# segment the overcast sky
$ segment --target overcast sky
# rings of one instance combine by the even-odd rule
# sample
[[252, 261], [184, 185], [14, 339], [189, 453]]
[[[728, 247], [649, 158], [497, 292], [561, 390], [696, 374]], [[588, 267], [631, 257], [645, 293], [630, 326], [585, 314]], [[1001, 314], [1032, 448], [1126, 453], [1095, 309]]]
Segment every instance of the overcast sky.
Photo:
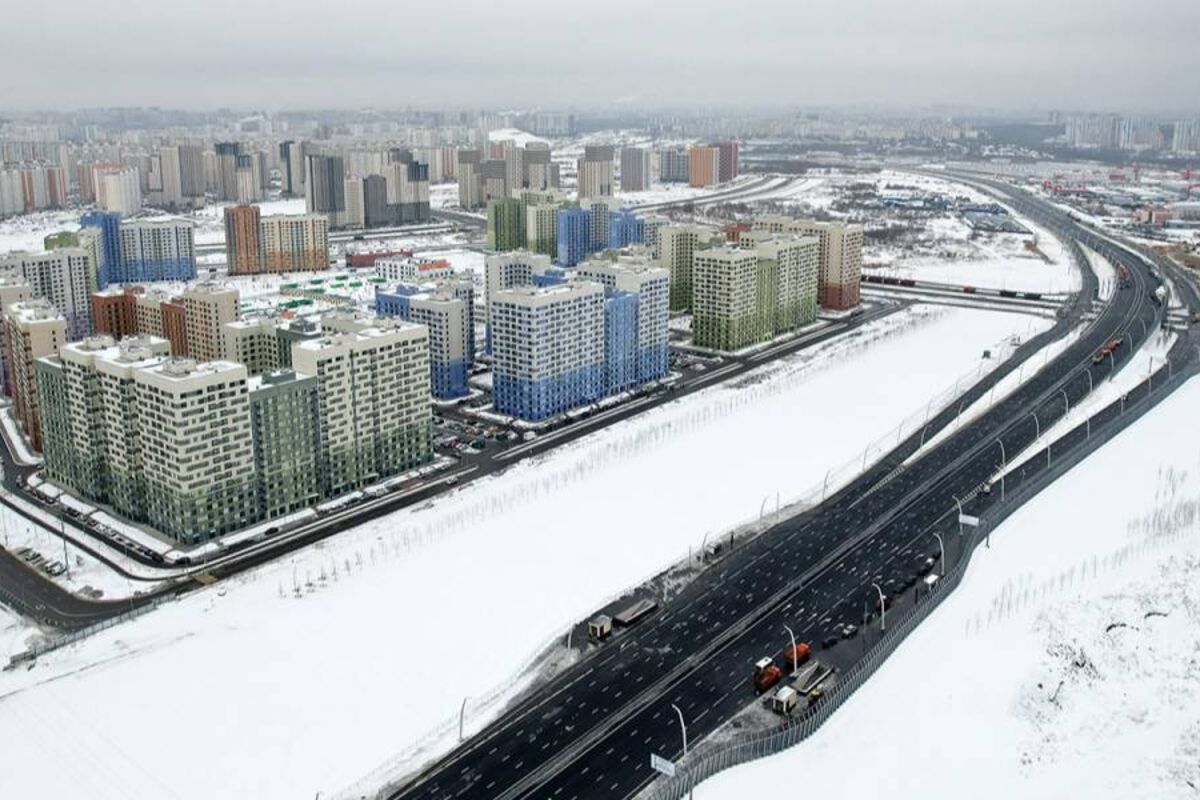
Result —
[[986, 108], [1200, 109], [1200, 0], [745, 0], [738, 1], [618, 0], [339, 0], [169, 0], [117, 2], [86, 0], [14, 0], [6, 5], [0, 24], [0, 108], [58, 108], [111, 105], [268, 108], [445, 106], [550, 107], [876, 104], [898, 106], [941, 103]]

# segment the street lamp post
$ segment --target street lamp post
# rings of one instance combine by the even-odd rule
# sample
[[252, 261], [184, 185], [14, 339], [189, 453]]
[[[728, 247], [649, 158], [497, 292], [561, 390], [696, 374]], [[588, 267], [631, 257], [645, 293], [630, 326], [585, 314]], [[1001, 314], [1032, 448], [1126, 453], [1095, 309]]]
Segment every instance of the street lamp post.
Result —
[[786, 624], [783, 626], [789, 635], [791, 642], [791, 655], [793, 667], [790, 674], [794, 674], [798, 659], [797, 656], [795, 635], [791, 627]]
[[941, 569], [941, 575], [945, 576], [945, 565], [944, 561], [945, 551], [943, 538], [938, 532], [933, 532], [933, 536], [938, 540], [940, 557], [939, 557]]
[[[688, 751], [688, 744], [686, 726], [682, 712], [677, 705], [671, 703], [671, 706], [676, 712], [678, 716], [681, 728], [683, 748], [683, 758], [686, 758]], [[692, 791], [689, 787], [689, 798], [692, 798]]]
[[1070, 412], [1069, 397], [1065, 389], [1061, 387], [1060, 392], [1064, 398], [1065, 409], [1064, 413], [1064, 417], [1068, 415]]
[[877, 583], [871, 583], [872, 587], [876, 589], [879, 597], [881, 618], [881, 632], [886, 630], [886, 601], [881, 588]]
[[1041, 437], [1040, 430], [1040, 423], [1037, 416], [1036, 412], [1031, 412], [1031, 416], [1032, 416], [1035, 423], [1035, 428], [1036, 434], [1035, 441]]
[[1089, 382], [1089, 395], [1094, 391], [1094, 380], [1091, 373], [1090, 369], [1085, 369], [1085, 374], [1087, 375]]
[[1005, 501], [1005, 474], [1007, 462], [1006, 453], [1003, 443], [1001, 439], [997, 439], [996, 441], [999, 445], [1002, 453], [1001, 478], [1001, 485], [1002, 489], [1001, 500]]

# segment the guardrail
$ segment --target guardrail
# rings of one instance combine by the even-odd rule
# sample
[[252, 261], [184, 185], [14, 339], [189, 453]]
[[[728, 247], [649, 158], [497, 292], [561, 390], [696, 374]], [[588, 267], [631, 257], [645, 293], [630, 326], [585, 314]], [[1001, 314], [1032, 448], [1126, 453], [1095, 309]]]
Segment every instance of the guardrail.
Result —
[[[734, 742], [717, 745], [690, 758], [686, 756], [677, 763], [675, 777], [661, 777], [639, 796], [644, 800], [681, 800], [700, 782], [726, 769], [786, 750], [812, 735], [875, 671], [961, 581], [979, 544], [1005, 519], [1018, 508], [1150, 410], [1186, 381], [1200, 372], [1200, 364], [1193, 362], [1174, 374], [1170, 367], [1162, 367], [1120, 399], [1111, 403], [1060, 438], [1059, 442], [1083, 433], [1082, 440], [1055, 460], [1032, 457], [1024, 464], [1032, 466], [1033, 474], [1008, 490], [1007, 499], [995, 507], [969, 535], [958, 560], [922, 599], [918, 600], [817, 702], [800, 716], [780, 729], [749, 736]], [[1103, 428], [1093, 430], [1089, 420], [1106, 416], [1110, 418]], [[1155, 388], [1153, 379], [1165, 370], [1169, 376]], [[1141, 394], [1131, 402], [1128, 397], [1135, 394]]]

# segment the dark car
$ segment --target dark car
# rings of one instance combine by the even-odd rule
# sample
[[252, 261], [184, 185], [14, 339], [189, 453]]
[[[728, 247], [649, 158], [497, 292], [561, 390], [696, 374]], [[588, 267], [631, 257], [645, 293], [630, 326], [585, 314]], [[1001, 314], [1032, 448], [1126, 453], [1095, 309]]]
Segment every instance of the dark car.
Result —
[[822, 649], [830, 649], [839, 643], [841, 637], [838, 635], [832, 634], [825, 637], [822, 641]]

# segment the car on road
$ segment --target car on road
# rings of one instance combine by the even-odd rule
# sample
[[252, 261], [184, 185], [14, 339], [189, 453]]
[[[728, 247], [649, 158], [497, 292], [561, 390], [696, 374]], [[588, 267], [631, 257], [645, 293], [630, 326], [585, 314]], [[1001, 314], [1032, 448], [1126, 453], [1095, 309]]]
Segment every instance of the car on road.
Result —
[[837, 634], [830, 634], [823, 638], [822, 643], [822, 648], [828, 650], [835, 646], [840, 642], [842, 637]]
[[858, 632], [858, 628], [855, 624], [847, 623], [842, 626], [841, 635], [843, 639], [848, 639], [853, 637]]

